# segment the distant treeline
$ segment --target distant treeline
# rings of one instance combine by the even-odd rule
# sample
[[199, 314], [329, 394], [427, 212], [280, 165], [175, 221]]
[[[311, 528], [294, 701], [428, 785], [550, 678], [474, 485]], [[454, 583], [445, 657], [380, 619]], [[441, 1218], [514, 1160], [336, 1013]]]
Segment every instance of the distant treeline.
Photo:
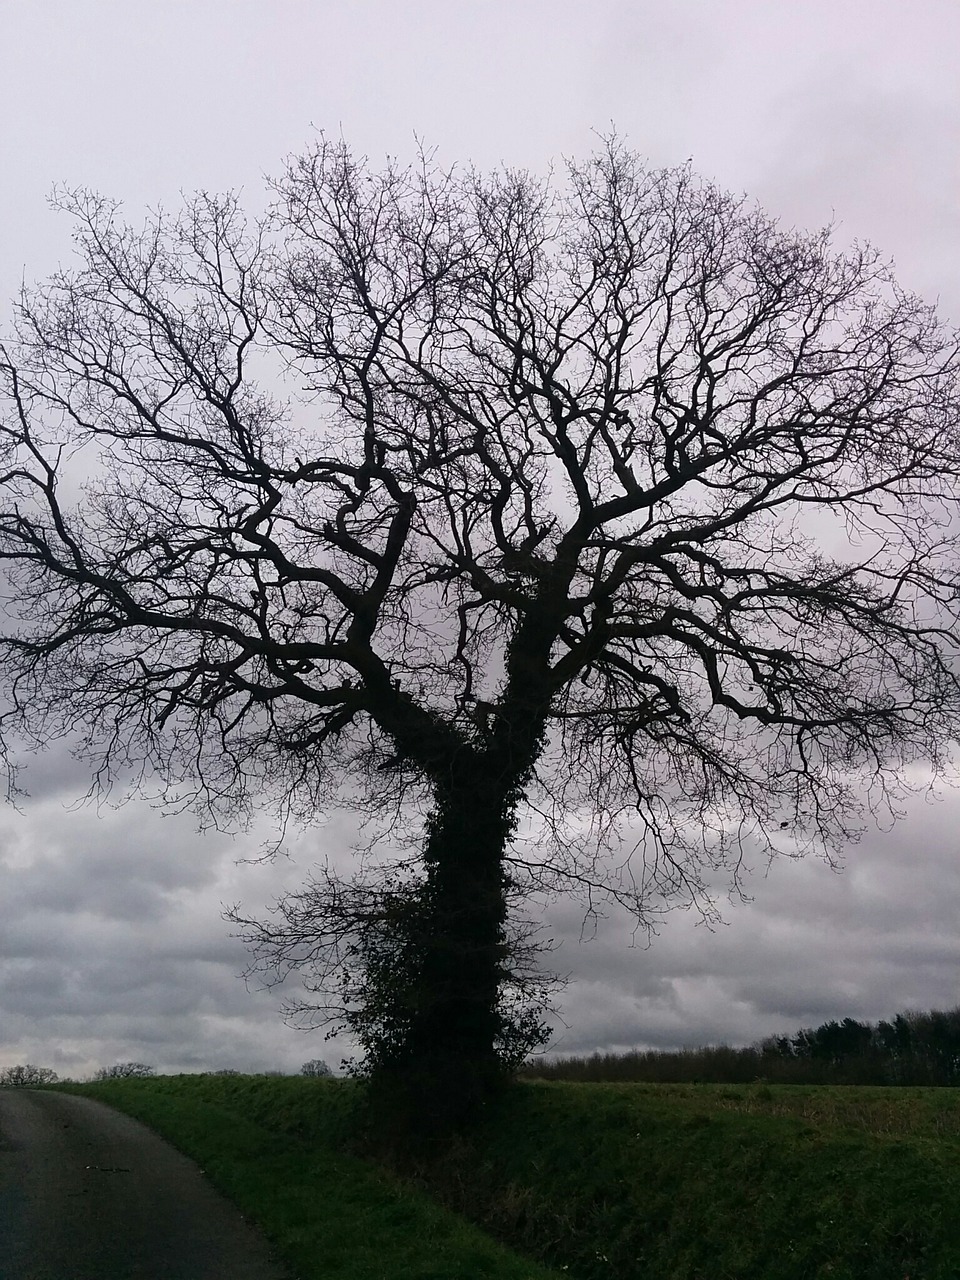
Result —
[[711, 1046], [670, 1051], [651, 1050], [527, 1062], [521, 1072], [527, 1076], [549, 1079], [665, 1083], [745, 1083], [761, 1080], [773, 1083], [911, 1085], [960, 1085], [960, 1007], [949, 1011], [905, 1012], [875, 1024], [848, 1019], [826, 1022], [814, 1029], [804, 1028], [792, 1036], [773, 1036], [748, 1047]]

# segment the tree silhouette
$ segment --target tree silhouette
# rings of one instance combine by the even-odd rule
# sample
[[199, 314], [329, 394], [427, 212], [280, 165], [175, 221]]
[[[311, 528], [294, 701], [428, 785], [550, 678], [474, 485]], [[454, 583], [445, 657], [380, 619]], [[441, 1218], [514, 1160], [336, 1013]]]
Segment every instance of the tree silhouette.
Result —
[[155, 1075], [155, 1070], [152, 1066], [138, 1062], [130, 1061], [113, 1064], [112, 1066], [98, 1068], [94, 1074], [94, 1080], [99, 1081], [138, 1078], [147, 1078]]
[[[338, 795], [397, 818], [397, 830], [421, 841], [365, 879], [317, 881], [305, 915], [260, 927], [265, 963], [352, 961], [368, 1000], [386, 999], [377, 1071], [476, 1099], [499, 1078], [511, 1015], [502, 995], [518, 967], [508, 903], [556, 891], [617, 900], [646, 924], [678, 896], [711, 915], [718, 870], [736, 880], [743, 855], [835, 847], [857, 831], [864, 777], [881, 800], [913, 761], [941, 762], [945, 742], [958, 731], [956, 532], [958, 345], [927, 307], [901, 290], [875, 251], [832, 252], [828, 233], [796, 235], [684, 169], [653, 172], [614, 140], [555, 183], [512, 172], [441, 171], [430, 158], [376, 172], [325, 140], [290, 164], [264, 222], [247, 226], [234, 197], [197, 196], [180, 214], [126, 227], [115, 204], [81, 192], [60, 197], [75, 219], [82, 266], [23, 296], [6, 356], [0, 551], [6, 568], [7, 733], [40, 743], [76, 734], [101, 783], [136, 760], [164, 774], [174, 800], [228, 815], [266, 791], [293, 815], [309, 817]], [[386, 998], [378, 975], [401, 975]]]
[[307, 1077], [330, 1077], [334, 1074], [328, 1064], [323, 1059], [312, 1059], [303, 1063], [300, 1070], [301, 1075]]
[[18, 1064], [0, 1069], [0, 1087], [17, 1088], [17, 1087], [32, 1088], [52, 1083], [57, 1083], [58, 1079], [57, 1073], [51, 1069], [30, 1064]]

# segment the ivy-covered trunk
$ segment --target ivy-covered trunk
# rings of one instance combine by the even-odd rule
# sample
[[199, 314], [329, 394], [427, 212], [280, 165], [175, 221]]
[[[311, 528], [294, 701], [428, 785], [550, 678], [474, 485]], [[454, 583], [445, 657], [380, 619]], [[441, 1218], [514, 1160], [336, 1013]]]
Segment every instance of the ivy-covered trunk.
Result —
[[[419, 754], [433, 783], [434, 802], [423, 855], [424, 873], [402, 954], [402, 974], [379, 974], [392, 993], [388, 1005], [396, 1014], [392, 1036], [380, 1038], [387, 1051], [374, 1066], [373, 1077], [390, 1107], [404, 1099], [409, 1131], [445, 1133], [476, 1117], [508, 1077], [513, 1065], [505, 1044], [515, 1029], [500, 999], [515, 959], [506, 931], [508, 881], [504, 858], [515, 827], [517, 809], [542, 746], [551, 694], [550, 650], [557, 631], [559, 605], [536, 610], [519, 626], [507, 665], [507, 684], [499, 703], [489, 709], [481, 743], [467, 739], [425, 742], [435, 727], [398, 717], [383, 724], [410, 757]], [[417, 744], [414, 730], [425, 729]]]
[[415, 979], [408, 993], [409, 1024], [400, 1055], [388, 1071], [418, 1112], [417, 1123], [443, 1130], [474, 1115], [504, 1079], [499, 1043], [503, 1025], [498, 998], [510, 957], [505, 935], [507, 903], [503, 854], [512, 831], [514, 806], [488, 757], [465, 751], [466, 760], [451, 763], [449, 777], [437, 786], [436, 806], [428, 825], [420, 936]]

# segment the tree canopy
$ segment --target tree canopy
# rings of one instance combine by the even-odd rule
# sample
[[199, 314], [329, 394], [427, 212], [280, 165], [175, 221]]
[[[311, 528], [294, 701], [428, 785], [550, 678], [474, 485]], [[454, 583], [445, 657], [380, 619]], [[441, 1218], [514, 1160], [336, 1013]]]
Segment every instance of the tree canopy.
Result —
[[[4, 355], [0, 546], [5, 572], [5, 726], [16, 739], [76, 738], [100, 775], [145, 760], [181, 798], [227, 813], [265, 791], [308, 818], [348, 783], [373, 810], [429, 813], [416, 868], [438, 919], [435, 966], [464, 973], [435, 1005], [445, 1027], [470, 973], [489, 977], [469, 1000], [489, 1007], [503, 981], [507, 896], [559, 891], [612, 896], [646, 922], [678, 894], [710, 914], [715, 871], [736, 875], [744, 851], [833, 849], [857, 831], [867, 783], [881, 800], [917, 760], [940, 766], [958, 727], [957, 616], [958, 340], [868, 246], [835, 252], [828, 232], [797, 234], [685, 169], [654, 171], [614, 139], [557, 179], [391, 163], [378, 171], [323, 139], [287, 167], [265, 220], [248, 225], [235, 197], [196, 196], [180, 213], [126, 226], [115, 203], [81, 191], [59, 197], [76, 221], [80, 266], [23, 295]], [[339, 945], [383, 894], [338, 882], [320, 887], [311, 957]], [[407, 1010], [416, 1023], [436, 972]]]

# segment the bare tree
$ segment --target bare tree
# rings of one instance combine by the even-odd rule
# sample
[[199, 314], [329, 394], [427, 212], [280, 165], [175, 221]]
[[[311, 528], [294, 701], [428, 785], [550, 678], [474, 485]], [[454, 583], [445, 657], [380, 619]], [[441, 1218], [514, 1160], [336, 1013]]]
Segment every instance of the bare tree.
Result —
[[[352, 780], [371, 810], [427, 814], [421, 849], [378, 883], [321, 885], [303, 958], [322, 964], [348, 938], [381, 936], [398, 904], [390, 876], [404, 877], [420, 923], [390, 1053], [394, 1067], [484, 1084], [496, 1077], [510, 955], [507, 896], [563, 891], [612, 896], [646, 922], [678, 895], [710, 914], [716, 872], [736, 878], [742, 851], [833, 849], [857, 830], [865, 778], [882, 800], [914, 760], [938, 765], [958, 724], [956, 557], [958, 342], [867, 247], [834, 254], [827, 233], [798, 236], [684, 170], [652, 172], [614, 141], [555, 184], [518, 173], [441, 172], [431, 160], [376, 172], [324, 141], [290, 165], [265, 223], [246, 227], [234, 198], [197, 197], [180, 216], [124, 227], [115, 205], [83, 193], [65, 195], [84, 265], [21, 298], [16, 336], [7, 347], [0, 548], [7, 569], [7, 730], [40, 742], [77, 733], [102, 782], [133, 760], [163, 772], [177, 800], [229, 812], [265, 788], [293, 813], [309, 816]], [[280, 966], [297, 943], [281, 923], [259, 939]]]
[[333, 1073], [328, 1064], [322, 1059], [312, 1059], [303, 1063], [300, 1070], [300, 1075], [305, 1077], [320, 1078], [332, 1077]]
[[109, 1080], [149, 1078], [155, 1075], [155, 1070], [152, 1066], [138, 1062], [129, 1061], [114, 1064], [108, 1067], [99, 1068], [94, 1072], [94, 1081], [105, 1081]]
[[37, 1066], [32, 1064], [17, 1064], [0, 1070], [0, 1087], [19, 1088], [32, 1088], [58, 1082], [58, 1076], [56, 1072], [50, 1068]]

